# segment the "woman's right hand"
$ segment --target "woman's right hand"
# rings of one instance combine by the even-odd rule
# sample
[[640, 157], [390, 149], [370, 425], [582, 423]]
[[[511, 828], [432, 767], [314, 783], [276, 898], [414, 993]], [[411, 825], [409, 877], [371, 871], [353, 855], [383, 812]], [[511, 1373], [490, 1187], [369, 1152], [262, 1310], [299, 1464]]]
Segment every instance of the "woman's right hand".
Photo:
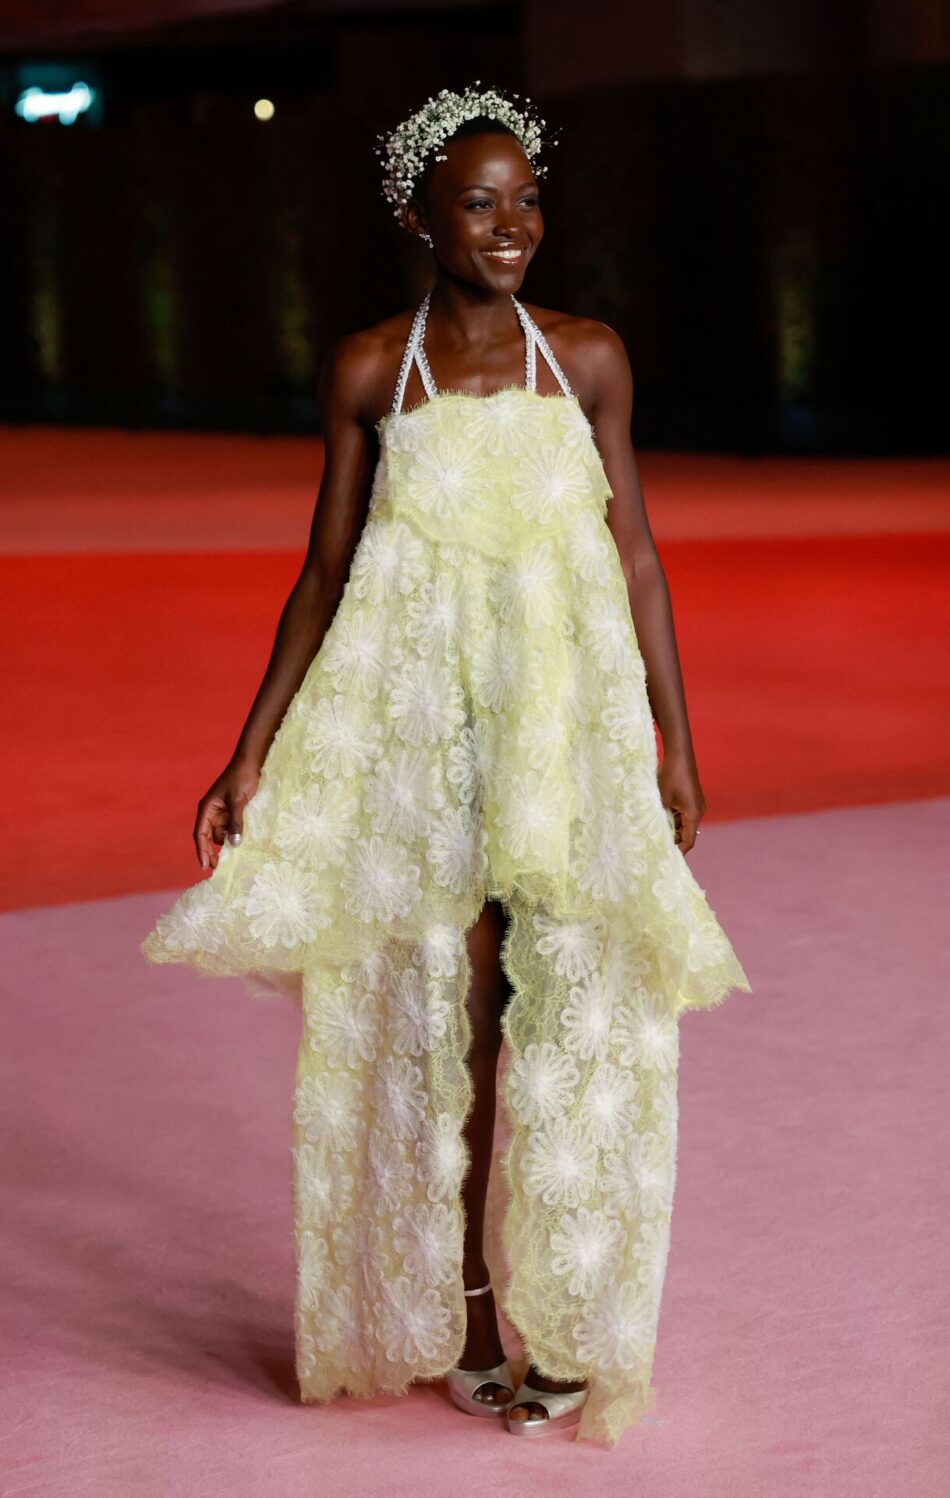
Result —
[[220, 849], [226, 839], [239, 841], [243, 834], [244, 809], [258, 789], [261, 770], [256, 761], [238, 757], [231, 760], [222, 773], [200, 800], [193, 833], [198, 859], [202, 869], [216, 869], [220, 853]]

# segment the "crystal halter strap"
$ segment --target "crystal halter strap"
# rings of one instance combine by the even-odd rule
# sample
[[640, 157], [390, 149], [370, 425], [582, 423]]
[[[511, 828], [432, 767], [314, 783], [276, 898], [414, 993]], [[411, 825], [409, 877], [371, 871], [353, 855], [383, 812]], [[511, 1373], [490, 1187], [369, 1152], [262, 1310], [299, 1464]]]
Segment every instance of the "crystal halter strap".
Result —
[[[401, 409], [411, 365], [415, 360], [428, 400], [434, 399], [439, 393], [431, 375], [424, 347], [424, 336], [430, 297], [428, 292], [415, 315], [400, 367], [391, 413], [396, 415]], [[544, 335], [525, 309], [512, 294], [511, 298], [525, 334], [525, 389], [530, 392], [536, 392], [536, 350], [540, 350], [556, 378], [565, 396], [572, 396], [571, 388]]]

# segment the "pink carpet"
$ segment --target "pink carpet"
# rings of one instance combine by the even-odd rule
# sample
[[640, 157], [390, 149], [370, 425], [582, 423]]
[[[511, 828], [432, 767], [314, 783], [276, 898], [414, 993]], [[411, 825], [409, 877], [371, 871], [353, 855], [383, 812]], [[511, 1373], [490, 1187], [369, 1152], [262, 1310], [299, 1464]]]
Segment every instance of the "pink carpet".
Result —
[[948, 1438], [947, 1109], [949, 799], [711, 825], [690, 863], [741, 955], [756, 992], [682, 1021], [680, 1152], [672, 1244], [656, 1360], [657, 1410], [612, 1452], [574, 1445], [568, 1433], [523, 1443], [453, 1410], [441, 1385], [418, 1386], [406, 1397], [300, 1406], [293, 1369], [289, 1138], [297, 1017], [289, 1007], [250, 1001], [239, 984], [143, 966], [137, 945], [171, 893], [22, 911], [0, 917], [9, 1031], [1, 1063], [6, 1165], [0, 1214], [2, 1324], [0, 1490], [5, 1497], [260, 1498], [558, 1494], [666, 1498], [934, 1498], [947, 1489]]

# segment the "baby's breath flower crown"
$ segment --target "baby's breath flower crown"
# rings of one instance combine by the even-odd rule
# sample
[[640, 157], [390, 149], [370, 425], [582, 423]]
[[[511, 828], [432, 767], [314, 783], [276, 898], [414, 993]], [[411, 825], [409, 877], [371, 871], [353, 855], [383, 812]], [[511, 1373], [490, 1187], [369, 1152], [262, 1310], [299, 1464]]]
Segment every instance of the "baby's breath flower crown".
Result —
[[520, 141], [537, 177], [547, 174], [547, 166], [536, 161], [543, 146], [558, 144], [555, 138], [541, 135], [546, 123], [530, 106], [530, 98], [526, 95], [520, 108], [514, 103], [521, 95], [513, 94], [510, 98], [495, 87], [479, 92], [480, 80], [476, 80], [461, 93], [443, 89], [420, 109], [388, 134], [379, 134], [375, 154], [383, 158], [383, 195], [393, 206], [394, 215], [402, 227], [407, 228], [406, 209], [415, 185], [433, 152], [435, 161], [448, 159], [437, 149], [467, 120], [482, 117], [496, 119], [510, 128]]

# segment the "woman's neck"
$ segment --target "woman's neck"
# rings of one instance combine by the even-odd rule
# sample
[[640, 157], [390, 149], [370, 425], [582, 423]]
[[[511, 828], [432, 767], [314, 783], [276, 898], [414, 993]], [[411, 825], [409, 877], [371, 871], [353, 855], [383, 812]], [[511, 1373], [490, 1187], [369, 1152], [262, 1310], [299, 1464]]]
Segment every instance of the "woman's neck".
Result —
[[476, 348], [494, 345], [517, 327], [517, 317], [509, 291], [499, 291], [438, 273], [430, 293], [428, 323], [435, 317], [440, 328], [448, 332], [451, 342], [460, 348]]

